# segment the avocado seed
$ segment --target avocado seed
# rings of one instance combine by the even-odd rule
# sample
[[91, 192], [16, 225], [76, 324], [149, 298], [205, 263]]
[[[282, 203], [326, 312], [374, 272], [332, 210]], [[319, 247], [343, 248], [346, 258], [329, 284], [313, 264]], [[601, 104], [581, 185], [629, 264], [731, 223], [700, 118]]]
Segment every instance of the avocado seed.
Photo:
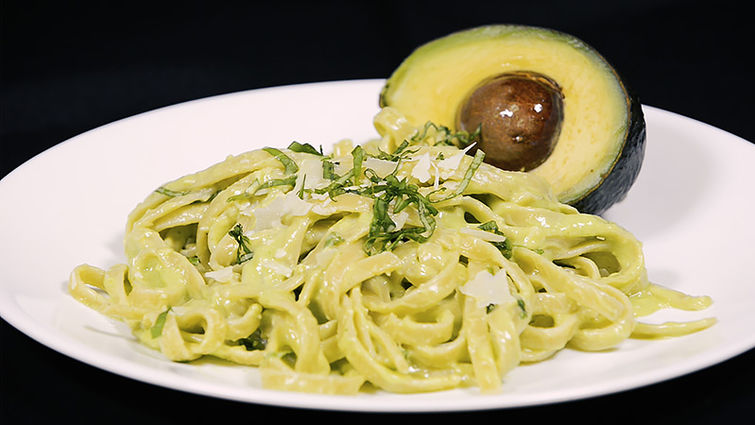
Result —
[[477, 147], [486, 153], [485, 162], [505, 170], [526, 171], [536, 168], [550, 156], [558, 140], [563, 119], [563, 94], [558, 84], [546, 76], [534, 72], [521, 71], [502, 74], [484, 82], [472, 91], [461, 107], [457, 116], [457, 129], [472, 132], [481, 127], [481, 137]]

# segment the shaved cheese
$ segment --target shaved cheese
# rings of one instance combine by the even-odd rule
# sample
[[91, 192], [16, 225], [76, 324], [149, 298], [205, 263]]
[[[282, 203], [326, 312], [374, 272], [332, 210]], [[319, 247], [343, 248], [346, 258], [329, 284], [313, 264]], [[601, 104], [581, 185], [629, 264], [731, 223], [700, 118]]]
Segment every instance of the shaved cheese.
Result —
[[507, 237], [483, 230], [472, 228], [465, 227], [460, 229], [461, 233], [467, 234], [476, 238], [492, 242], [504, 242]]
[[307, 214], [313, 205], [298, 198], [296, 191], [292, 190], [286, 194], [277, 196], [265, 205], [257, 207], [251, 210], [251, 214], [255, 216], [255, 224], [254, 231], [266, 230], [283, 226], [281, 219], [287, 216], [302, 216]]
[[434, 171], [434, 177], [435, 175], [433, 187], [435, 191], [439, 189], [440, 173], [438, 166], [433, 162], [431, 162], [431, 165]]
[[282, 275], [286, 277], [290, 277], [293, 273], [293, 269], [286, 265], [276, 261], [268, 260], [269, 261], [264, 261], [263, 266], [269, 270], [278, 274]]
[[303, 185], [305, 189], [318, 189], [329, 185], [328, 181], [324, 179], [322, 162], [320, 159], [308, 158], [301, 161], [299, 164], [300, 175], [303, 176]]
[[371, 157], [367, 157], [364, 161], [363, 168], [367, 169], [367, 168], [371, 169], [376, 173], [378, 177], [383, 178], [388, 175], [392, 173], [398, 165], [394, 162]]
[[348, 161], [334, 161], [334, 172], [338, 175], [340, 176], [345, 174], [349, 172], [353, 167], [353, 163]]
[[312, 210], [315, 214], [324, 215], [329, 215], [334, 214], [337, 210], [332, 201], [326, 193], [325, 198], [322, 202], [316, 203], [312, 206]]
[[511, 294], [506, 273], [498, 273], [494, 275], [484, 269], [478, 273], [474, 278], [459, 288], [462, 293], [475, 299], [479, 308], [483, 308], [489, 305], [503, 305], [516, 302], [516, 298]]
[[450, 178], [456, 171], [459, 167], [462, 160], [464, 156], [476, 143], [472, 143], [462, 151], [448, 158], [439, 161], [437, 165], [441, 170], [441, 178], [446, 179]]
[[220, 269], [204, 273], [204, 277], [213, 279], [219, 282], [230, 282], [233, 277], [233, 266], [229, 266]]
[[395, 226], [394, 230], [401, 230], [404, 226], [409, 218], [409, 214], [405, 211], [402, 211], [396, 214], [389, 212], [388, 213], [389, 218], [394, 222]]
[[417, 162], [413, 168], [411, 173], [412, 177], [417, 178], [420, 182], [424, 183], [430, 180], [432, 176], [430, 175], [431, 159], [429, 153], [426, 153], [416, 158]]

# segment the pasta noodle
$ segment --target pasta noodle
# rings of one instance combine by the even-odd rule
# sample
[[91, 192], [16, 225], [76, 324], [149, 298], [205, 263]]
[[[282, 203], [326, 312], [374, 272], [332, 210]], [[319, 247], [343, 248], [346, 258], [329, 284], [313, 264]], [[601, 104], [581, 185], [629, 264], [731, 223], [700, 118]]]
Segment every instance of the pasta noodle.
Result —
[[468, 155], [474, 136], [429, 124], [423, 128], [412, 128], [397, 111], [385, 107], [373, 120], [380, 136], [356, 147], [348, 140], [337, 142], [328, 156], [306, 144], [294, 143], [286, 149], [265, 148], [233, 156], [204, 170], [165, 184], [147, 197], [128, 216], [124, 246], [127, 262], [104, 270], [84, 263], [71, 272], [70, 295], [94, 310], [128, 323], [139, 341], [175, 361], [191, 361], [207, 355], [258, 368], [266, 388], [350, 395], [370, 386], [390, 392], [407, 393], [476, 386], [483, 392], [500, 391], [505, 374], [521, 363], [543, 361], [566, 347], [594, 351], [614, 347], [629, 337], [649, 338], [687, 334], [713, 325], [714, 319], [654, 325], [638, 322], [638, 317], [666, 307], [696, 311], [711, 304], [709, 297], [691, 297], [648, 282], [640, 243], [622, 227], [558, 202], [544, 182], [532, 174], [502, 171], [482, 162], [484, 152]]

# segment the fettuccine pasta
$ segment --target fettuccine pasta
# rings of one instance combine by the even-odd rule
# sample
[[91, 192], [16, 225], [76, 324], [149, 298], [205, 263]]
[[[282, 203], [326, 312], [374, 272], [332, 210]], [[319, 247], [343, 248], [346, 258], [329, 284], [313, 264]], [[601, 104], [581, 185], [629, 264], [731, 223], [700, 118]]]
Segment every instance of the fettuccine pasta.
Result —
[[331, 155], [294, 141], [287, 149], [266, 148], [228, 157], [225, 161], [161, 186], [133, 210], [127, 220], [125, 247], [127, 263], [104, 269], [81, 264], [71, 274], [69, 291], [77, 300], [97, 311], [128, 323], [139, 341], [175, 361], [191, 361], [207, 355], [259, 368], [265, 388], [352, 395], [369, 386], [391, 392], [410, 393], [476, 386], [483, 392], [500, 391], [505, 374], [521, 363], [543, 361], [566, 347], [591, 351], [613, 348], [629, 337], [677, 336], [707, 328], [715, 319], [679, 323], [647, 324], [637, 319], [664, 306], [695, 311], [711, 304], [709, 297], [692, 297], [648, 282], [640, 241], [617, 225], [558, 202], [545, 182], [532, 174], [502, 171], [483, 162], [483, 151], [470, 155], [475, 136], [432, 125], [414, 129], [394, 110], [386, 107], [374, 118], [379, 137], [356, 147], [348, 140], [336, 143]]

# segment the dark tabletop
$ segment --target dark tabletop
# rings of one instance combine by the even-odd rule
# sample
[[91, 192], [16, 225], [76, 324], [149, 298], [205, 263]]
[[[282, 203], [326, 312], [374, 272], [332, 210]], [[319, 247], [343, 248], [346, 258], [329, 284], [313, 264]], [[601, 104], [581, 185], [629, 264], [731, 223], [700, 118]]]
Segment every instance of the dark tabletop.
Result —
[[[276, 1], [264, 6], [248, 2], [75, 2], [1, 1], [0, 88], [0, 178], [36, 154], [71, 137], [114, 120], [175, 103], [229, 92], [304, 82], [386, 77], [415, 46], [453, 31], [491, 23], [515, 23], [548, 27], [571, 33], [589, 43], [613, 63], [644, 104], [666, 109], [710, 124], [755, 142], [752, 104], [755, 97], [752, 62], [754, 39], [749, 9], [733, 1], [700, 1], [636, 0], [629, 2], [573, 1], [434, 1], [308, 2]], [[239, 403], [165, 389], [108, 373], [55, 352], [0, 320], [0, 423], [128, 423], [132, 424], [211, 423], [220, 420], [241, 423], [269, 420], [312, 419], [387, 419], [383, 416], [281, 408]], [[718, 365], [669, 381], [629, 391], [578, 401], [539, 407], [446, 414], [438, 418], [509, 421], [513, 424], [557, 418], [585, 423], [667, 424], [740, 423], [755, 413], [755, 350]], [[436, 419], [435, 415], [409, 415], [409, 419]]]

